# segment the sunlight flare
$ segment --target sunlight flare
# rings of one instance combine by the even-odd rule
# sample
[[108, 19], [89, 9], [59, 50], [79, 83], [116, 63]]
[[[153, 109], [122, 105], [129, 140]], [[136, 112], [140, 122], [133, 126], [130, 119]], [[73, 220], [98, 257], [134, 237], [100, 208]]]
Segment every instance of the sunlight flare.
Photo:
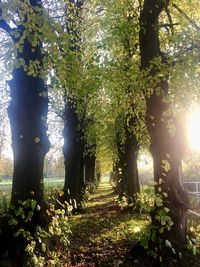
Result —
[[194, 108], [189, 115], [187, 121], [188, 142], [189, 146], [191, 149], [196, 151], [200, 153], [200, 106], [198, 106]]

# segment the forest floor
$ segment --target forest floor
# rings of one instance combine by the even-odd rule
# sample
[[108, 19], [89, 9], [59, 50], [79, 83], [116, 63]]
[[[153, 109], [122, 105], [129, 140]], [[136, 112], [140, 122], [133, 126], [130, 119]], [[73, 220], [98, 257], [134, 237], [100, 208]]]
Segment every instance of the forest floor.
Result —
[[[149, 221], [146, 214], [140, 213], [135, 213], [129, 209], [123, 208], [118, 201], [117, 194], [114, 193], [111, 185], [105, 180], [99, 184], [99, 186], [95, 193], [90, 195], [83, 213], [69, 216], [69, 225], [71, 230], [69, 247], [65, 251], [62, 247], [58, 248], [58, 254], [62, 255], [59, 260], [59, 264], [51, 266], [68, 267], [157, 267], [162, 265], [154, 264], [151, 258], [147, 257], [147, 254], [137, 244], [149, 223]], [[186, 255], [182, 254], [184, 259], [181, 264], [177, 260], [161, 266], [164, 267], [186, 267], [190, 266], [195, 267], [200, 267], [200, 255], [195, 257], [186, 253]], [[0, 267], [15, 267], [8, 259], [3, 259], [0, 263]]]
[[85, 212], [82, 214], [73, 215], [69, 220], [72, 233], [70, 240], [70, 245], [69, 252], [71, 260], [71, 264], [66, 266], [99, 267], [132, 266], [123, 264], [123, 263], [129, 251], [138, 240], [141, 232], [148, 225], [147, 216], [140, 214], [134, 214], [126, 210], [122, 210], [117, 200], [117, 196], [113, 191], [111, 185], [106, 182], [102, 182], [99, 186], [95, 194], [90, 195], [89, 201], [86, 204]]
[[70, 267], [156, 267], [160, 266], [167, 267], [186, 267], [191, 266], [196, 267], [200, 267], [200, 255], [194, 256], [186, 252], [181, 262], [174, 260], [170, 261], [166, 264], [160, 264], [153, 262], [141, 248], [141, 247], [137, 245], [142, 233], [144, 232], [149, 223], [147, 215], [140, 213], [134, 213], [127, 209], [123, 209], [117, 200], [117, 194], [114, 193], [112, 186], [106, 181], [102, 181], [95, 193], [90, 195], [88, 202], [86, 204], [85, 212], [81, 214], [77, 214], [69, 217], [69, 222], [71, 229], [71, 233], [69, 251], [67, 262], [69, 262], [63, 266]]

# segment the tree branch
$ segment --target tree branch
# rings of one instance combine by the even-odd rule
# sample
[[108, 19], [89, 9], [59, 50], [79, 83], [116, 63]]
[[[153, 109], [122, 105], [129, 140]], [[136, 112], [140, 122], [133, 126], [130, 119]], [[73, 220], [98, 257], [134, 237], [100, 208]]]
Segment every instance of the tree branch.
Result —
[[184, 11], [179, 8], [176, 4], [172, 4], [173, 7], [182, 15], [188, 20], [197, 31], [200, 31], [200, 26], [197, 25], [195, 21], [188, 16]]
[[182, 59], [179, 55], [184, 53], [185, 54], [192, 52], [196, 49], [197, 50], [199, 50], [200, 49], [200, 45], [196, 44], [191, 44], [191, 46], [187, 47], [184, 48], [180, 46], [181, 47], [177, 47], [181, 49], [180, 50], [177, 56], [176, 56], [174, 61], [169, 64], [171, 67], [175, 67], [178, 62], [179, 64], [184, 62], [183, 57]]
[[159, 28], [165, 28], [169, 33], [169, 27], [172, 31], [172, 35], [173, 34], [173, 30], [172, 27], [177, 25], [181, 25], [178, 23], [174, 23], [172, 24], [166, 23], [158, 25], [161, 27]]
[[168, 6], [166, 6], [165, 9], [169, 22], [172, 34], [174, 34], [174, 27], [172, 26], [174, 26], [172, 18], [168, 8]]

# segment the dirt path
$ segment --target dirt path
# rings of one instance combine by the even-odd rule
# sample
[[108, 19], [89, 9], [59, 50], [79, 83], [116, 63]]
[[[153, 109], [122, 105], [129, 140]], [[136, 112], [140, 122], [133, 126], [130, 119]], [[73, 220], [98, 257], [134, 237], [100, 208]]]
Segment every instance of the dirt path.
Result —
[[[115, 267], [120, 266], [128, 252], [138, 238], [138, 234], [141, 229], [141, 215], [134, 215], [126, 212], [122, 212], [116, 200], [116, 196], [108, 183], [101, 183], [96, 193], [90, 196], [85, 213], [81, 215], [75, 215], [70, 218], [70, 222], [72, 233], [70, 240], [70, 244], [71, 266], [98, 267], [110, 266]], [[144, 223], [145, 225], [145, 219], [143, 219]]]

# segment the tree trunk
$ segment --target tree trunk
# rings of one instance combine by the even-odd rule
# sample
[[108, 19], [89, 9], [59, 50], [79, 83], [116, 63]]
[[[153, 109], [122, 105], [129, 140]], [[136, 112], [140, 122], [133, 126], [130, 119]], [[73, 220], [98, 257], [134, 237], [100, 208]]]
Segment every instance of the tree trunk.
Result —
[[101, 170], [101, 166], [99, 160], [96, 160], [95, 169], [95, 175], [97, 179], [97, 183], [98, 185], [101, 181], [101, 175], [102, 177]]
[[[136, 194], [140, 192], [140, 188], [138, 172], [137, 161], [138, 156], [139, 144], [135, 132], [135, 127], [137, 120], [135, 114], [135, 109], [137, 106], [136, 100], [133, 98], [131, 100], [131, 104], [127, 103], [126, 115], [122, 114], [118, 119], [121, 120], [121, 124], [124, 125], [124, 140], [123, 144], [118, 144], [119, 158], [119, 166], [121, 169], [121, 174], [119, 174], [121, 177], [120, 181], [121, 189], [121, 194], [126, 196], [128, 198], [128, 202], [131, 203], [135, 202], [135, 198]], [[131, 15], [132, 10], [131, 7], [127, 7], [127, 11], [126, 22], [127, 32], [122, 34], [121, 38], [122, 38], [123, 45], [124, 65], [123, 69], [124, 75], [124, 81], [126, 85], [124, 89], [125, 96], [129, 96], [133, 95], [134, 88], [131, 83], [131, 79], [133, 63], [133, 58], [136, 53], [136, 51], [132, 44], [132, 37], [129, 33], [134, 30], [131, 26], [134, 19], [135, 18], [129, 15], [129, 11]]]
[[[68, 41], [67, 45], [68, 49], [64, 48], [64, 52], [66, 53], [66, 67], [67, 71], [66, 75], [66, 80], [67, 88], [65, 88], [65, 93], [64, 100], [65, 104], [64, 119], [64, 125], [63, 134], [64, 140], [63, 151], [65, 162], [65, 174], [64, 195], [64, 199], [72, 202], [73, 208], [74, 210], [78, 210], [82, 208], [82, 203], [85, 192], [84, 175], [84, 146], [82, 129], [80, 123], [78, 116], [77, 109], [77, 100], [74, 96], [76, 95], [77, 85], [77, 80], [74, 80], [74, 71], [80, 67], [81, 55], [80, 44], [81, 46], [81, 18], [82, 6], [84, 1], [80, 0], [69, 0], [65, 1], [66, 13], [66, 31], [68, 35]], [[76, 74], [77, 76], [79, 72], [77, 70]]]
[[[173, 246], [180, 248], [186, 241], [186, 227], [188, 207], [188, 197], [184, 189], [181, 177], [181, 164], [184, 148], [183, 132], [180, 127], [176, 122], [173, 116], [170, 105], [165, 101], [168, 94], [168, 84], [167, 61], [164, 54], [160, 51], [159, 30], [158, 20], [161, 12], [169, 2], [165, 0], [145, 0], [140, 17], [140, 42], [141, 68], [146, 74], [146, 93], [149, 87], [153, 89], [152, 95], [148, 96], [145, 92], [147, 109], [146, 116], [146, 121], [151, 143], [150, 149], [154, 163], [154, 178], [157, 184], [155, 187], [155, 192], [161, 196], [163, 200], [163, 206], [159, 207], [155, 205], [154, 215], [152, 218], [152, 222], [155, 226], [159, 224], [155, 216], [164, 206], [170, 209], [168, 215], [172, 218], [173, 224], [169, 231], [165, 229], [165, 230], [160, 236], [170, 241]], [[160, 58], [162, 65], [154, 64], [152, 60]], [[169, 122], [174, 129], [174, 133], [169, 133]], [[164, 112], [168, 112], [168, 116], [164, 117]], [[163, 70], [163, 64], [165, 68]]]
[[119, 191], [118, 184], [119, 178], [118, 163], [119, 162], [114, 162], [113, 164], [112, 171], [110, 175], [110, 182], [113, 183], [114, 183], [117, 194]]
[[[120, 197], [126, 196], [127, 197], [129, 202], [131, 202], [135, 200], [135, 194], [140, 192], [140, 189], [138, 171], [137, 162], [139, 146], [137, 139], [134, 133], [129, 130], [127, 125], [125, 125], [125, 139], [123, 144], [121, 144], [120, 139], [121, 138], [117, 136], [118, 157], [119, 157], [117, 165], [118, 171], [118, 175], [117, 175], [119, 180], [117, 184], [117, 187], [119, 191]], [[133, 125], [134, 127], [134, 117], [132, 117], [130, 121], [132, 127]]]
[[85, 189], [84, 178], [84, 159], [83, 157], [84, 147], [81, 130], [79, 128], [79, 121], [77, 113], [75, 108], [72, 103], [67, 102], [65, 109], [65, 120], [63, 133], [64, 141], [63, 151], [65, 162], [65, 174], [64, 195], [64, 199], [68, 201], [70, 200], [72, 201], [74, 210], [81, 208], [83, 198]]
[[[11, 99], [8, 111], [11, 126], [12, 140], [12, 145], [14, 160], [13, 182], [11, 203], [15, 205], [17, 204], [18, 200], [25, 200], [29, 198], [36, 200], [38, 204], [41, 204], [43, 200], [43, 172], [44, 158], [49, 149], [49, 141], [47, 135], [47, 129], [46, 125], [48, 106], [47, 87], [46, 87], [43, 79], [39, 77], [40, 73], [36, 75], [28, 75], [22, 66], [14, 69], [12, 73], [13, 79], [9, 82]], [[38, 61], [42, 69], [42, 55], [41, 51], [42, 45], [40, 41], [38, 41], [37, 46], [33, 46], [26, 37], [23, 44], [23, 51], [18, 53], [17, 60], [24, 60], [26, 67], [32, 61]], [[41, 7], [40, 1], [31, 1], [32, 5]], [[23, 36], [25, 28], [21, 24], [19, 27], [20, 32]], [[16, 41], [17, 44], [18, 39]]]
[[138, 155], [138, 150], [139, 148], [137, 140], [134, 134], [130, 134], [128, 130], [127, 130], [126, 134], [126, 138], [124, 146], [123, 156], [122, 176], [124, 180], [125, 184], [125, 193], [126, 193], [129, 200], [130, 201], [134, 201], [135, 199], [135, 194], [140, 192], [139, 178], [138, 173], [137, 161]]
[[[49, 149], [49, 141], [47, 135], [47, 126], [46, 126], [48, 107], [47, 87], [45, 85], [44, 81], [41, 77], [42, 63], [42, 43], [38, 39], [37, 44], [32, 45], [30, 36], [34, 36], [34, 32], [30, 28], [27, 21], [26, 14], [24, 14], [24, 21], [15, 29], [11, 30], [4, 20], [4, 24], [10, 33], [12, 40], [17, 48], [19, 39], [24, 39], [18, 51], [15, 60], [19, 66], [14, 69], [12, 73], [12, 79], [9, 83], [11, 100], [8, 108], [8, 112], [11, 128], [12, 146], [14, 159], [13, 182], [12, 190], [11, 205], [8, 217], [4, 220], [8, 221], [10, 216], [17, 219], [18, 225], [14, 226], [7, 223], [2, 230], [0, 238], [5, 245], [10, 257], [21, 266], [23, 265], [25, 250], [28, 240], [19, 235], [17, 238], [12, 236], [21, 228], [34, 234], [37, 225], [41, 225], [46, 222], [43, 219], [42, 215], [43, 208], [41, 211], [34, 209], [31, 201], [35, 200], [41, 207], [43, 203], [43, 174], [44, 158]], [[20, 200], [31, 204], [27, 207], [23, 207], [23, 212], [33, 211], [32, 219], [27, 222], [22, 216], [16, 214], [17, 209], [21, 204]], [[35, 63], [38, 67], [35, 73], [28, 73], [27, 69], [30, 63]], [[40, 0], [31, 0], [29, 8], [36, 7], [42, 8]], [[33, 9], [31, 14], [40, 15], [38, 10]], [[13, 37], [12, 32], [17, 31], [20, 37]], [[3, 239], [7, 237], [7, 242]], [[36, 26], [38, 26], [36, 20]]]
[[95, 155], [90, 154], [86, 154], [88, 155], [85, 155], [84, 160], [85, 158], [84, 163], [85, 161], [84, 167], [85, 175], [84, 175], [85, 177], [85, 181], [86, 185], [89, 185], [89, 187], [93, 185], [94, 186], [96, 182], [95, 173], [95, 165], [96, 159]]

